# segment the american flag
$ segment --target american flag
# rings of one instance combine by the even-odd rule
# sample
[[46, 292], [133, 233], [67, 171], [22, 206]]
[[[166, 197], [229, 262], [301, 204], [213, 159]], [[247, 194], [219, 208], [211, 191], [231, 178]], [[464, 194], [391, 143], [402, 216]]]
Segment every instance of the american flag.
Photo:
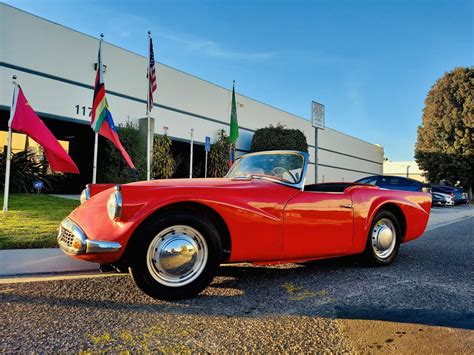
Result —
[[157, 87], [156, 75], [155, 64], [152, 39], [150, 34], [149, 38], [150, 42], [149, 43], [150, 48], [149, 49], [149, 63], [147, 75], [149, 83], [149, 88], [148, 97], [147, 108], [149, 113], [152, 110], [153, 106], [153, 93], [156, 91]]

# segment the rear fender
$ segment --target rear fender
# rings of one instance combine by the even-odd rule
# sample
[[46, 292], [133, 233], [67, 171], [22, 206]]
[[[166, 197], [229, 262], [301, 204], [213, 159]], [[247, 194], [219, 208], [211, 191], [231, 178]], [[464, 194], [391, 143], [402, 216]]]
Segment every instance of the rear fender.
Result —
[[395, 206], [402, 212], [405, 220], [406, 226], [405, 230], [402, 236], [404, 242], [415, 239], [422, 235], [426, 227], [429, 218], [429, 214], [431, 203], [431, 198], [423, 195], [430, 195], [416, 192], [418, 193], [408, 194], [399, 197], [395, 196], [374, 196], [368, 201], [363, 202], [359, 201], [353, 201], [356, 208], [354, 216], [354, 253], [362, 253], [366, 244], [369, 230], [377, 213], [385, 207], [389, 209]]

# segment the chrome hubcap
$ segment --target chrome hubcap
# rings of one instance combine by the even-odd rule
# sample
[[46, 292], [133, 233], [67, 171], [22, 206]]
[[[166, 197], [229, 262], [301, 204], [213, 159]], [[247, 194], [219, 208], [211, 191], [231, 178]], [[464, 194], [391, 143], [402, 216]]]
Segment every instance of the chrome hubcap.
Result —
[[386, 218], [382, 218], [377, 222], [372, 231], [371, 237], [372, 239], [371, 241], [372, 247], [376, 256], [382, 259], [388, 258], [391, 255], [395, 248], [396, 242], [396, 230], [394, 225], [391, 220]]
[[147, 252], [147, 265], [148, 269], [155, 280], [164, 285], [174, 287], [179, 287], [190, 283], [198, 277], [202, 272], [206, 264], [208, 257], [208, 250], [206, 242], [203, 236], [195, 229], [189, 226], [181, 225], [175, 225], [167, 228], [160, 232], [151, 242]]

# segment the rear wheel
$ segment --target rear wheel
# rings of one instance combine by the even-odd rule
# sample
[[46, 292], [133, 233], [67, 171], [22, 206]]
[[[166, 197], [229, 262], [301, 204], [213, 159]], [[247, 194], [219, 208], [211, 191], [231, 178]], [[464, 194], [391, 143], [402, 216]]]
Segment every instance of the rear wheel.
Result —
[[182, 211], [170, 211], [146, 223], [139, 231], [135, 237], [130, 267], [132, 277], [139, 288], [151, 297], [168, 300], [179, 299], [194, 296], [210, 284], [220, 263], [222, 249], [218, 232], [212, 224], [194, 212]]
[[374, 265], [387, 265], [393, 262], [398, 253], [401, 241], [401, 229], [397, 219], [394, 214], [388, 211], [382, 210], [377, 213], [373, 221], [369, 232], [364, 256], [365, 260]]

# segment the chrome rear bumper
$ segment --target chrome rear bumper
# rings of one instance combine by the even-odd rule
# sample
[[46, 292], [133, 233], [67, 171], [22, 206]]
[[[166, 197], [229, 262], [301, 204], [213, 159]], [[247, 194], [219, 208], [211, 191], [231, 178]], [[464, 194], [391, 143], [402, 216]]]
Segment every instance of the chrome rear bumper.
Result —
[[68, 218], [67, 218], [62, 221], [59, 230], [57, 240], [60, 247], [63, 251], [69, 254], [76, 255], [95, 253], [106, 253], [119, 251], [122, 247], [121, 243], [116, 242], [92, 240], [88, 239], [82, 229], [75, 222]]

